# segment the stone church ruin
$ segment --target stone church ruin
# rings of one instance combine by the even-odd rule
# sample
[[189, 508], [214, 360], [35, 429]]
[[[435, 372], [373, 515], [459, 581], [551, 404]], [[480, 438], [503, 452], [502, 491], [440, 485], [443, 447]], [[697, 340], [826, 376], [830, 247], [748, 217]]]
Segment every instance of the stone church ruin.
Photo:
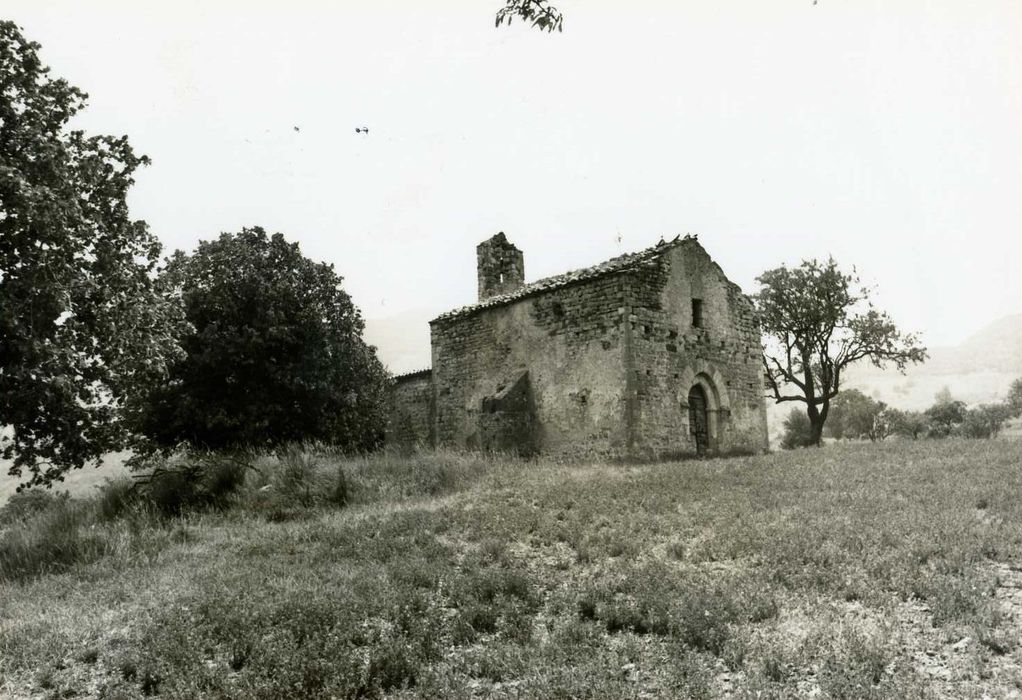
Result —
[[761, 452], [768, 446], [761, 360], [763, 349], [751, 301], [715, 264], [694, 236], [679, 238], [587, 268], [525, 284], [523, 253], [501, 233], [477, 245], [478, 302], [431, 320], [432, 369], [395, 377], [388, 442], [535, 454], [646, 457]]

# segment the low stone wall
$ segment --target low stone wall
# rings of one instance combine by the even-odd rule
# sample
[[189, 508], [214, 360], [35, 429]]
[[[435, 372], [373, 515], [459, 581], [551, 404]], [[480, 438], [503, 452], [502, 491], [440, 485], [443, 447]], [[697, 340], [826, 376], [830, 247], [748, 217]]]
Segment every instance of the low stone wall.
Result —
[[420, 446], [430, 446], [434, 444], [433, 435], [434, 397], [431, 369], [395, 377], [391, 392], [391, 409], [385, 437], [387, 445]]

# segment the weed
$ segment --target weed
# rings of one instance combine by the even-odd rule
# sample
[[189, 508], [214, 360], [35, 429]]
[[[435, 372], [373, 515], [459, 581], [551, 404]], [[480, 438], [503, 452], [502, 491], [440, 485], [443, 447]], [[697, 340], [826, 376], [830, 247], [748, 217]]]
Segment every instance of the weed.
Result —
[[782, 683], [789, 677], [789, 669], [783, 657], [775, 651], [770, 651], [762, 658], [760, 670], [763, 676], [769, 681], [775, 683]]
[[135, 680], [138, 674], [138, 666], [136, 661], [130, 658], [126, 658], [121, 660], [118, 665], [118, 669], [122, 679], [126, 681], [131, 681]]
[[84, 650], [78, 655], [77, 659], [83, 663], [88, 664], [94, 664], [98, 661], [99, 655], [99, 650], [95, 647], [89, 647]]
[[139, 679], [140, 689], [143, 695], [148, 696], [155, 696], [159, 691], [160, 685], [162, 681], [162, 677], [153, 667], [146, 667], [142, 672]]
[[101, 519], [109, 522], [122, 517], [133, 507], [139, 503], [139, 496], [134, 480], [126, 477], [115, 479], [108, 479], [100, 486], [97, 501], [98, 514]]
[[0, 579], [21, 580], [49, 572], [63, 571], [77, 564], [94, 561], [113, 549], [105, 532], [94, 530], [89, 527], [94, 522], [92, 504], [62, 499], [9, 527], [0, 534]]

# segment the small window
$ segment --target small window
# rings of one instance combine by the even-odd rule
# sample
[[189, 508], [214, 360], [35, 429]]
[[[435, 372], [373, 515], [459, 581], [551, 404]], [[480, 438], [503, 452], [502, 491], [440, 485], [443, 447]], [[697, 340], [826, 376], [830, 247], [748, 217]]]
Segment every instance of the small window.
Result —
[[693, 298], [692, 301], [692, 326], [698, 328], [703, 328], [703, 304], [702, 300]]

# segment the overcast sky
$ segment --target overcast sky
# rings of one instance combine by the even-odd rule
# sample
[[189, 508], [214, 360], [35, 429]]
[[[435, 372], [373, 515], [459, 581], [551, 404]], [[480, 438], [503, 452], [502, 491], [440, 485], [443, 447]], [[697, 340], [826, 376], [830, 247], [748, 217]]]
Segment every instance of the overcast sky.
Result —
[[283, 232], [313, 258], [334, 263], [348, 291], [369, 319], [414, 311], [422, 316], [475, 301], [475, 244], [502, 229], [524, 251], [527, 281], [583, 266], [680, 234], [694, 233], [731, 278], [751, 293], [756, 275], [769, 267], [830, 254], [878, 287], [878, 304], [932, 345], [954, 344], [992, 320], [1022, 310], [1022, 2], [1011, 0], [689, 0], [580, 0], [557, 2], [567, 17], [562, 35], [492, 25], [501, 0], [252, 1], [6, 0], [0, 14], [19, 23], [52, 70], [91, 94], [78, 126], [94, 133], [124, 134], [154, 162], [139, 177], [130, 199], [134, 216], [145, 219], [171, 251], [252, 224]]

